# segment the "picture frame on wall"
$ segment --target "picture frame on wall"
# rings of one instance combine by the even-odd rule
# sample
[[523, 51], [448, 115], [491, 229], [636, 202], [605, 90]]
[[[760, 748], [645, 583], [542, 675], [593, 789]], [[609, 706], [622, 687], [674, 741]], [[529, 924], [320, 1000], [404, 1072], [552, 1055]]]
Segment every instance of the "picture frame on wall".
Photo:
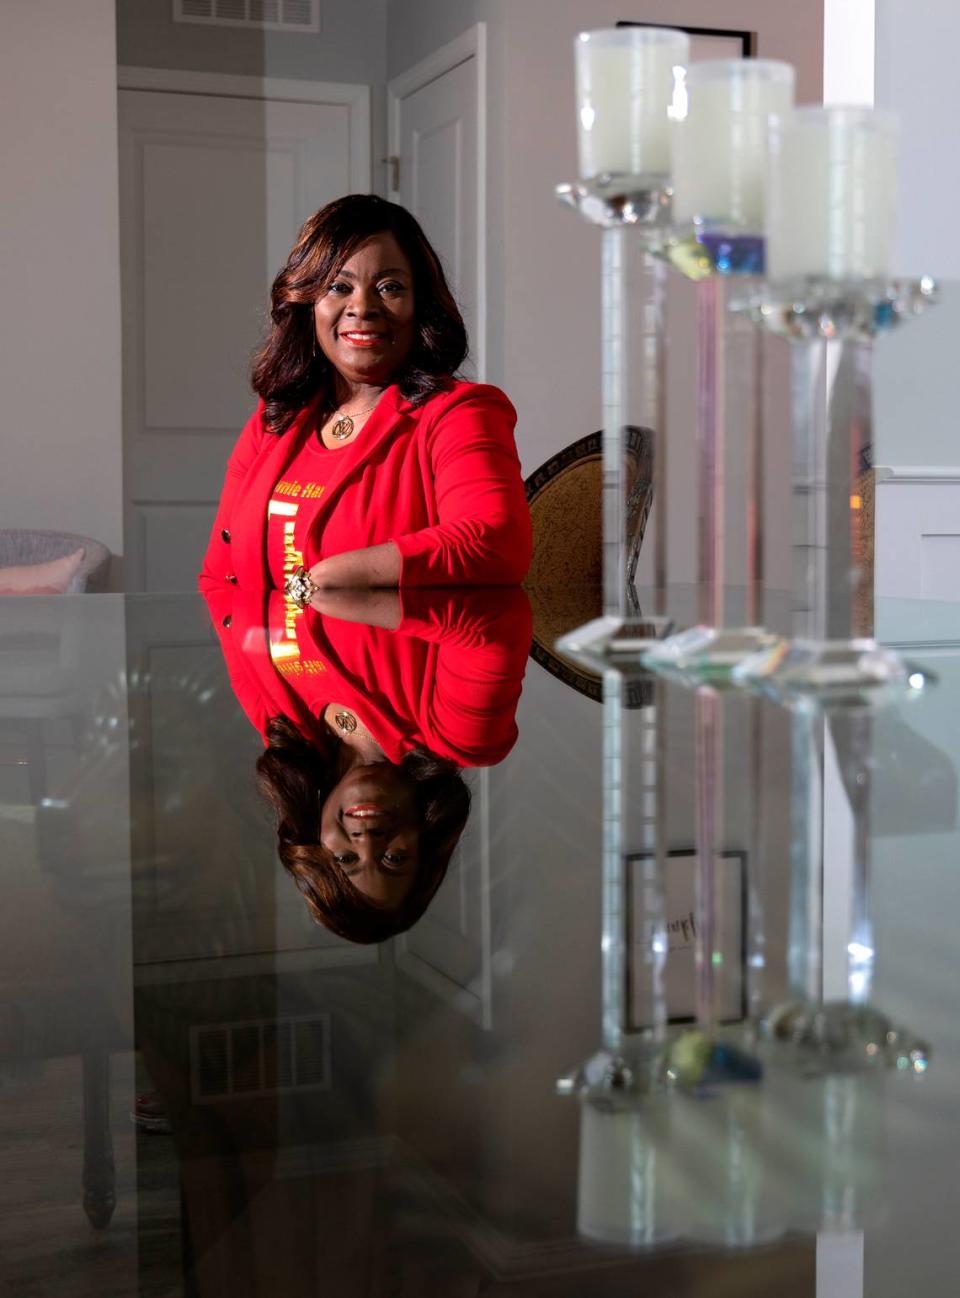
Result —
[[[695, 1023], [696, 1011], [697, 876], [698, 858], [694, 848], [672, 849], [667, 856], [664, 881], [668, 948], [663, 975], [669, 1024]], [[714, 953], [720, 1022], [728, 1024], [744, 1021], [746, 1014], [746, 936], [747, 932], [746, 853], [741, 850], [727, 850], [717, 855], [715, 863], [715, 903], [716, 925]], [[627, 961], [626, 1030], [636, 1032], [652, 1026], [653, 1014], [643, 975], [652, 938], [650, 921], [643, 918], [641, 872], [651, 859], [648, 854], [633, 854], [627, 857]]]
[[690, 61], [699, 61], [707, 59], [740, 58], [755, 58], [757, 51], [757, 33], [744, 30], [691, 26], [680, 23], [648, 23], [632, 20], [617, 21], [617, 27], [641, 26], [669, 28], [687, 33], [690, 38]]

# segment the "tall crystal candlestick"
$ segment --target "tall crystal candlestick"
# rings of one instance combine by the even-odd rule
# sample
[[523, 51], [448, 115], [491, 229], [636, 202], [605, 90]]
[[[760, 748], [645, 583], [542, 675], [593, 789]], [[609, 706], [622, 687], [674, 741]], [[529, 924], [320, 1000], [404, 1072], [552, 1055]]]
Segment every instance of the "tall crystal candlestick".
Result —
[[866, 557], [872, 545], [862, 512], [864, 491], [871, 470], [873, 341], [876, 335], [918, 315], [938, 298], [934, 281], [833, 281], [810, 278], [792, 283], [766, 285], [730, 304], [762, 327], [794, 341], [793, 376], [794, 619], [791, 639], [760, 649], [732, 670], [736, 683], [752, 685], [785, 702], [805, 699], [840, 702], [862, 702], [924, 687], [925, 674], [909, 667], [896, 653], [881, 648], [872, 637], [872, 576]]
[[766, 60], [724, 60], [693, 64], [687, 72], [688, 110], [673, 130], [674, 225], [661, 250], [676, 270], [696, 282], [697, 344], [698, 574], [698, 625], [653, 647], [647, 664], [692, 682], [721, 683], [744, 657], [775, 642], [762, 628], [762, 359], [762, 339], [725, 311], [726, 279], [762, 274], [764, 261], [764, 200], [770, 116], [792, 107], [794, 72], [788, 64]]
[[937, 297], [933, 280], [902, 281], [889, 279], [896, 183], [896, 121], [877, 110], [810, 107], [771, 121], [768, 185], [768, 283], [731, 305], [768, 330], [794, 340], [793, 437], [795, 516], [795, 621], [793, 641], [756, 654], [735, 670], [739, 680], [758, 682], [778, 697], [815, 696], [853, 700], [877, 696], [876, 687], [909, 688], [923, 681], [894, 654], [881, 650], [859, 622], [871, 599], [863, 557], [860, 474], [868, 472], [872, 417], [872, 345], [875, 335], [920, 313]]
[[[663, 488], [665, 462], [662, 426], [665, 379], [664, 307], [665, 273], [662, 264], [645, 253], [644, 244], [656, 229], [661, 218], [650, 212], [650, 225], [636, 231], [622, 224], [617, 215], [609, 225], [610, 205], [604, 202], [598, 210], [585, 197], [584, 187], [559, 186], [558, 195], [592, 219], [602, 218], [602, 281], [603, 539], [602, 544], [603, 616], [569, 632], [558, 643], [558, 649], [599, 671], [617, 663], [636, 661], [641, 650], [671, 629], [665, 612], [664, 529], [665, 502]], [[639, 616], [633, 580], [651, 498], [655, 501], [656, 531], [646, 542], [653, 548], [654, 606]], [[638, 431], [646, 435], [652, 454], [645, 458], [634, 443]], [[632, 288], [650, 294], [646, 303], [636, 301]]]
[[[652, 294], [651, 311], [642, 311], [626, 288], [630, 258], [645, 256], [658, 242], [670, 216], [669, 145], [670, 113], [675, 111], [676, 71], [688, 58], [689, 40], [685, 34], [667, 29], [637, 27], [580, 33], [575, 42], [581, 181], [557, 186], [557, 197], [602, 230], [602, 310], [604, 477], [603, 617], [566, 635], [560, 647], [563, 653], [590, 657], [591, 665], [600, 669], [631, 658], [670, 629], [664, 606], [663, 516], [666, 505], [659, 480], [664, 460], [662, 415], [664, 378], [663, 271], [652, 265], [644, 278]], [[652, 542], [659, 549], [652, 566], [658, 586], [655, 605], [642, 622], [635, 617], [635, 597], [631, 586], [639, 537], [637, 500], [643, 493], [656, 501], [657, 526]], [[638, 483], [625, 434], [630, 410], [641, 406], [647, 414], [645, 422], [653, 423], [653, 481]], [[630, 337], [628, 319], [642, 319], [641, 336]], [[637, 371], [645, 391], [637, 398]]]

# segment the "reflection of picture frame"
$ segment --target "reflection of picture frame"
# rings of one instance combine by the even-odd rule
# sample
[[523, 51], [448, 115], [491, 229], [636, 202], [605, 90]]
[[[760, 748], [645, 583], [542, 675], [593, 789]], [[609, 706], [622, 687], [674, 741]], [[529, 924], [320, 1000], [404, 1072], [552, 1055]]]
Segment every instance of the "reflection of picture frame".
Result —
[[733, 29], [697, 27], [680, 24], [645, 23], [626, 20], [617, 22], [618, 27], [638, 26], [663, 27], [683, 31], [689, 35], [691, 43], [691, 61], [712, 58], [756, 58], [757, 46], [757, 36], [755, 32]]
[[[670, 850], [666, 860], [664, 885], [666, 898], [669, 950], [664, 970], [668, 1022], [678, 1024], [695, 1022], [695, 968], [697, 855], [694, 848]], [[739, 850], [728, 850], [718, 854], [715, 867], [716, 891], [716, 951], [720, 956], [718, 977], [721, 1021], [727, 1024], [742, 1021], [746, 1016], [746, 853]], [[626, 1030], [639, 1031], [652, 1024], [652, 1008], [644, 995], [643, 952], [649, 950], [649, 930], [645, 935], [642, 913], [641, 868], [651, 860], [650, 855], [636, 854], [627, 857], [627, 981]]]

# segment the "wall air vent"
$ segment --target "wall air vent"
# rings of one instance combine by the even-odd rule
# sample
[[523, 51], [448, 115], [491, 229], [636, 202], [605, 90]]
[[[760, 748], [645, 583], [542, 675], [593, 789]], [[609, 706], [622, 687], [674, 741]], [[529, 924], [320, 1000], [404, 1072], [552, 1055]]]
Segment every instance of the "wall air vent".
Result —
[[262, 30], [317, 33], [320, 29], [320, 0], [173, 0], [173, 22], [240, 27]]
[[328, 1090], [331, 1084], [330, 1014], [305, 1017], [192, 1026], [190, 1036], [192, 1093], [194, 1102], [200, 1104], [304, 1090]]

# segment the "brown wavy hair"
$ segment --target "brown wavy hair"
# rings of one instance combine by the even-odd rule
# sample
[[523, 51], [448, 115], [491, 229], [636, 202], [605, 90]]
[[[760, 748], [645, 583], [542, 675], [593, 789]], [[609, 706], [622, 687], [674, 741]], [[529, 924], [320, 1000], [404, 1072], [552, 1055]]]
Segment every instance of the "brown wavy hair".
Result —
[[251, 386], [265, 403], [264, 422], [269, 432], [279, 435], [287, 430], [299, 411], [316, 398], [332, 409], [337, 405], [333, 388], [333, 366], [316, 346], [313, 306], [350, 257], [372, 236], [391, 233], [411, 264], [413, 278], [415, 339], [410, 355], [393, 377], [403, 396], [418, 405], [445, 387], [466, 358], [468, 345], [464, 323], [437, 256], [416, 219], [404, 208], [374, 195], [354, 194], [330, 202], [306, 221], [286, 262], [271, 289], [271, 328], [252, 362]]
[[456, 765], [421, 748], [404, 755], [401, 768], [413, 783], [415, 800], [420, 815], [419, 866], [412, 888], [399, 908], [391, 910], [374, 904], [350, 882], [330, 852], [320, 843], [321, 807], [342, 774], [343, 747], [335, 739], [308, 741], [286, 717], [277, 716], [268, 721], [267, 747], [256, 763], [259, 789], [274, 809], [277, 822], [278, 852], [281, 863], [294, 880], [316, 922], [353, 943], [376, 943], [408, 929], [421, 917], [443, 881], [451, 855], [465, 827], [470, 807], [470, 793]]

